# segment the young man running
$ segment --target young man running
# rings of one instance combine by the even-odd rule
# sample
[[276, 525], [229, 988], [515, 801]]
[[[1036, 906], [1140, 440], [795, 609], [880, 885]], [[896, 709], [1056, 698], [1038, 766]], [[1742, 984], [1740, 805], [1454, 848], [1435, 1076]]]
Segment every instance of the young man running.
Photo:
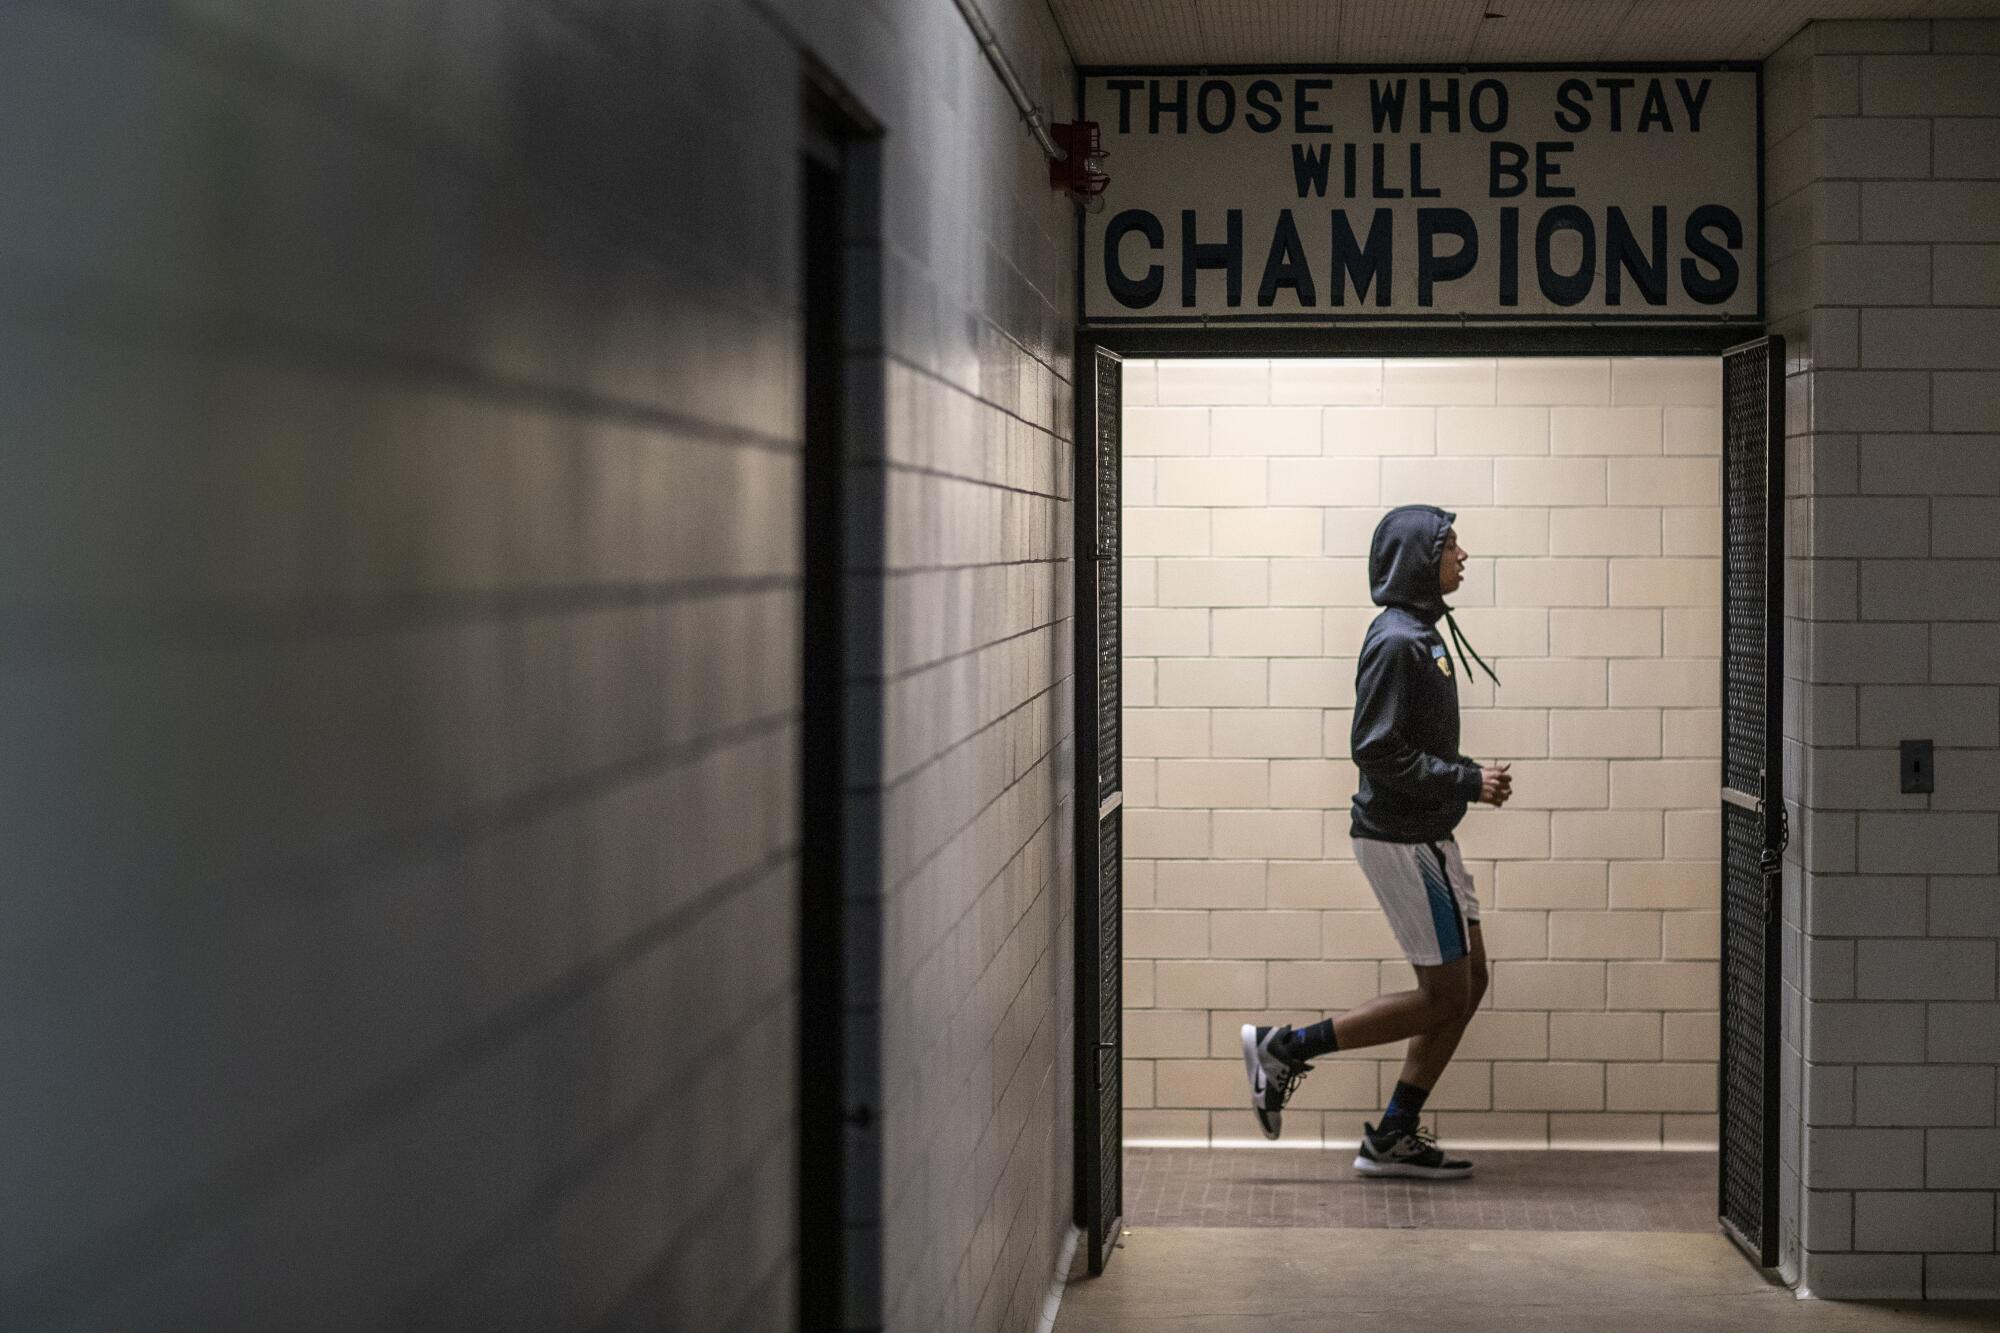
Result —
[[1405, 1065], [1379, 1126], [1366, 1124], [1354, 1167], [1363, 1174], [1445, 1179], [1469, 1176], [1472, 1163], [1448, 1156], [1419, 1124], [1420, 1114], [1484, 994], [1488, 975], [1474, 887], [1452, 835], [1472, 800], [1503, 806], [1512, 792], [1506, 764], [1483, 766], [1459, 752], [1458, 670], [1436, 624], [1443, 619], [1462, 652], [1485, 666], [1459, 633], [1443, 599], [1461, 585], [1468, 556], [1458, 543], [1450, 511], [1414, 504], [1389, 511], [1375, 529], [1368, 560], [1372, 600], [1384, 608], [1371, 623], [1360, 650], [1350, 749], [1361, 775], [1350, 827], [1356, 861], [1373, 889], [1418, 979], [1418, 990], [1388, 995], [1305, 1028], [1242, 1026], [1242, 1041], [1253, 1109], [1267, 1138], [1279, 1138], [1284, 1104], [1317, 1055], [1410, 1039]]

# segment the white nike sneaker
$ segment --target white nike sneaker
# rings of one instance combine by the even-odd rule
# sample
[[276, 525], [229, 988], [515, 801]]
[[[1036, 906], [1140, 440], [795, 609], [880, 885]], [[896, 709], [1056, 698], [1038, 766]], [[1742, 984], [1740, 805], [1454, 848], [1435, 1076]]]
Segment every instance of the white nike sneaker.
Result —
[[1353, 1168], [1361, 1175], [1429, 1179], [1459, 1179], [1472, 1175], [1473, 1165], [1467, 1160], [1451, 1158], [1438, 1146], [1435, 1135], [1426, 1128], [1377, 1131], [1374, 1125], [1364, 1124], [1364, 1132]]
[[1273, 1028], [1246, 1024], [1241, 1027], [1241, 1037], [1252, 1108], [1266, 1139], [1277, 1140], [1281, 1135], [1283, 1109], [1298, 1084], [1313, 1067], [1308, 1063], [1286, 1061], [1271, 1050], [1274, 1040], [1291, 1035], [1290, 1025]]

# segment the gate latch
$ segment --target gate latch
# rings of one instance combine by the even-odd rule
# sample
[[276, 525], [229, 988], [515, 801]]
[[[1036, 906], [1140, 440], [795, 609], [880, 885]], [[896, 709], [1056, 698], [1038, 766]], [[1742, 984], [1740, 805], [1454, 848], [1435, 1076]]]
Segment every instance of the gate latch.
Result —
[[1765, 882], [1763, 918], [1767, 925], [1777, 917], [1782, 890], [1780, 886], [1783, 853], [1789, 842], [1789, 822], [1785, 806], [1781, 802], [1776, 805], [1777, 827], [1775, 843], [1767, 846], [1761, 852], [1759, 864]]
[[1766, 875], [1774, 875], [1780, 872], [1783, 854], [1789, 843], [1789, 821], [1787, 808], [1780, 800], [1775, 806], [1776, 826], [1776, 838], [1763, 849], [1760, 858], [1760, 868]]

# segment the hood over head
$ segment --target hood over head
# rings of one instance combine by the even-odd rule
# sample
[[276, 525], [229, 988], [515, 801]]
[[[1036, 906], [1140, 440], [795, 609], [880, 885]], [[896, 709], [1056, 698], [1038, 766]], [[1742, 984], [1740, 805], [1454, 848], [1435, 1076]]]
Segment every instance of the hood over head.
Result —
[[1372, 599], [1377, 605], [1401, 607], [1434, 624], [1447, 610], [1441, 590], [1441, 564], [1446, 534], [1456, 519], [1454, 513], [1429, 505], [1404, 505], [1391, 510], [1379, 521], [1370, 544], [1369, 569]]

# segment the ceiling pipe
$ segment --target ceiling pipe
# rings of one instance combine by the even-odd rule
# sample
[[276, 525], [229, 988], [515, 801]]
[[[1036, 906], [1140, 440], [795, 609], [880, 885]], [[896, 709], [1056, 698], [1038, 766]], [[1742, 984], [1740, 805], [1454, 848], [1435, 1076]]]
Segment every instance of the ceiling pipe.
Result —
[[954, 0], [983, 54], [1001, 81], [1046, 157], [1053, 162], [1066, 160], [1067, 153], [1057, 145], [1050, 133], [1046, 114], [1029, 97], [990, 24], [974, 0]]

